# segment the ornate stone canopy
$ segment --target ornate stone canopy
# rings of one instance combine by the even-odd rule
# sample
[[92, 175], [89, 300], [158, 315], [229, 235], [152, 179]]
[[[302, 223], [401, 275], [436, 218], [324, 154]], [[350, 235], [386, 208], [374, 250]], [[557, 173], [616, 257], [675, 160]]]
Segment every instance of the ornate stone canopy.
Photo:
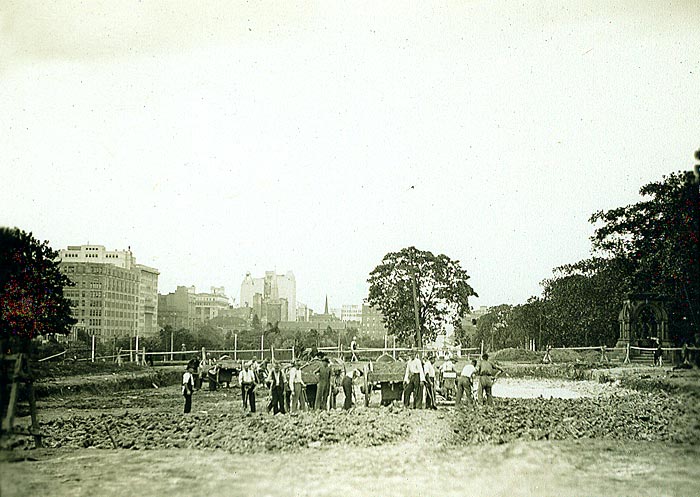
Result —
[[618, 318], [620, 326], [620, 336], [616, 346], [623, 347], [629, 344], [635, 346], [652, 346], [657, 338], [663, 346], [671, 346], [668, 335], [668, 316], [664, 304], [666, 298], [657, 294], [643, 293], [628, 294]]

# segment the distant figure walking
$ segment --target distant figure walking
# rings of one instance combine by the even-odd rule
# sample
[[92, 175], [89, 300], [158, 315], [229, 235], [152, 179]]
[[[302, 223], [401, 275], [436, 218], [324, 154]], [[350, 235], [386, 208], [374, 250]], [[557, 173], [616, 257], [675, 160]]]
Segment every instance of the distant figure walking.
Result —
[[551, 345], [548, 345], [545, 352], [542, 362], [545, 364], [551, 364], [552, 362], [551, 353], [551, 349], [552, 349]]
[[356, 353], [358, 346], [357, 342], [357, 338], [358, 337], [354, 336], [351, 342], [350, 346], [352, 355], [351, 360], [351, 362], [357, 362], [359, 359]]
[[182, 378], [182, 393], [184, 397], [185, 401], [184, 408], [184, 413], [186, 414], [191, 412], [192, 401], [192, 397], [194, 389], [194, 380], [193, 373], [192, 369], [188, 367], [185, 371]]
[[657, 366], [662, 366], [663, 364], [663, 352], [662, 347], [660, 341], [657, 341], [657, 346], [655, 350], [654, 351], [654, 365]]

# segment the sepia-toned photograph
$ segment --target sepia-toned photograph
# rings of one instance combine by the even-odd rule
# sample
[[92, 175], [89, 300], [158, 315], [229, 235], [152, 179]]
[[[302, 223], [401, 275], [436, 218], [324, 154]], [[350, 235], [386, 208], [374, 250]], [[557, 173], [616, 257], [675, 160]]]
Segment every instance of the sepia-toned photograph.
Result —
[[657, 2], [585, 0], [578, 2], [475, 0], [429, 2], [209, 0], [0, 0], [0, 497], [383, 496], [700, 496], [700, 3], [690, 0]]

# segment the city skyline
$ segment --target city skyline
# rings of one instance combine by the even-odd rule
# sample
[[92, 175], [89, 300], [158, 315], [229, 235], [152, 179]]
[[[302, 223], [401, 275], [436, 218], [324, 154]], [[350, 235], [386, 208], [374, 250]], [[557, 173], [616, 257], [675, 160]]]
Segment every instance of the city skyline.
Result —
[[677, 1], [658, 9], [627, 0], [610, 5], [595, 0], [559, 6], [543, 1], [523, 6], [500, 0], [452, 5], [365, 3], [350, 9], [337, 4], [287, 3], [264, 6], [240, 3], [172, 6], [163, 2], [95, 2], [90, 10], [78, 4], [9, 1], [0, 14], [4, 42], [0, 47], [0, 147], [3, 151], [0, 224], [30, 231], [56, 249], [89, 241], [120, 250], [130, 247], [146, 264], [159, 269], [159, 291], [168, 293], [180, 285], [238, 287], [247, 272], [294, 271], [298, 287], [297, 300], [319, 311], [327, 294], [335, 306], [361, 303], [367, 295], [367, 276], [386, 254], [411, 245], [460, 260], [480, 298], [471, 299], [472, 306], [521, 303], [540, 292], [539, 284], [556, 267], [590, 256], [591, 213], [639, 201], [638, 188], [671, 172], [691, 168], [698, 137], [694, 117], [700, 114], [700, 45], [694, 20], [700, 16], [700, 4]]

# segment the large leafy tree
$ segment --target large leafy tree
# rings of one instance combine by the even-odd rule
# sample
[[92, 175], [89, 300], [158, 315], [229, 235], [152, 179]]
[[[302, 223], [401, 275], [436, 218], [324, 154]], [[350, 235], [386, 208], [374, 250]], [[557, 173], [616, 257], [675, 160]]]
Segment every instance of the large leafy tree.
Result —
[[459, 263], [442, 254], [438, 255], [412, 247], [408, 247], [396, 252], [388, 253], [381, 262], [370, 274], [368, 281], [370, 285], [368, 303], [381, 311], [388, 331], [396, 336], [402, 344], [416, 343], [413, 290], [411, 280], [415, 276], [418, 305], [419, 324], [423, 341], [432, 341], [448, 324], [458, 326], [462, 317], [470, 310], [469, 297], [478, 295], [468, 283], [469, 276]]
[[592, 239], [595, 250], [623, 261], [628, 271], [626, 277], [631, 292], [653, 292], [666, 295], [669, 299], [668, 305], [671, 337], [677, 340], [683, 340], [700, 331], [700, 274], [698, 262], [698, 245], [700, 238], [698, 223], [698, 187], [692, 172], [677, 172], [669, 175], [662, 180], [645, 185], [640, 191], [644, 199], [635, 204], [593, 214], [591, 222], [599, 224]]
[[0, 228], [0, 340], [6, 343], [11, 340], [27, 343], [35, 336], [54, 334], [68, 334], [72, 325], [77, 321], [72, 317], [69, 303], [63, 294], [63, 287], [72, 286], [72, 282], [59, 270], [58, 253], [50, 248], [47, 241], [40, 242], [30, 234], [18, 229]]
[[617, 318], [624, 295], [629, 291], [629, 267], [625, 260], [619, 259], [591, 258], [574, 264], [562, 266], [554, 270], [554, 277], [543, 282], [544, 297], [540, 311], [546, 319], [544, 339], [549, 345], [562, 346], [614, 345], [618, 335]]

